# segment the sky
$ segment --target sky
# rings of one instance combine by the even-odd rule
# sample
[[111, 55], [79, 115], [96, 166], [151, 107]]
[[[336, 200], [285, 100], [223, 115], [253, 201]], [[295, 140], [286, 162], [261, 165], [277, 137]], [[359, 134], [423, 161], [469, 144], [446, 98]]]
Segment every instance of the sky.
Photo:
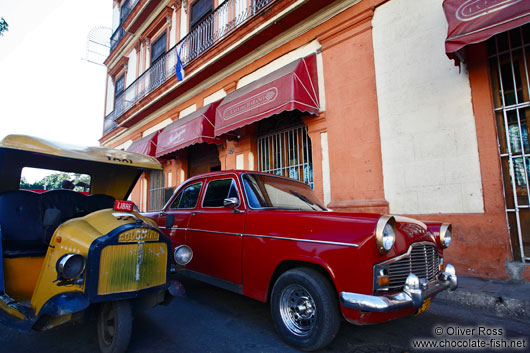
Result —
[[108, 27], [109, 37], [112, 19], [112, 0], [92, 0], [88, 1], [56, 0], [41, 1], [17, 0], [0, 0], [0, 17], [4, 17], [10, 28], [0, 39], [0, 139], [9, 134], [25, 134], [76, 145], [99, 145], [98, 141], [102, 134], [104, 111], [106, 68], [86, 61], [87, 36], [91, 30], [97, 27]]

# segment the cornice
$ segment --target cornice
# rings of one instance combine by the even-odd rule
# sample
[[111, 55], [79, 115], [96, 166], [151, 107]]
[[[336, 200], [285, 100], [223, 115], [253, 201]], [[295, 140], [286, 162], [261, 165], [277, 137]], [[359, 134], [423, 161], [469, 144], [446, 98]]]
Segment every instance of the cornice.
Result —
[[375, 9], [374, 7], [370, 7], [352, 17], [346, 19], [332, 28], [322, 33], [317, 37], [322, 46], [322, 50], [325, 50], [366, 31], [371, 30], [372, 26], [372, 20], [374, 15]]

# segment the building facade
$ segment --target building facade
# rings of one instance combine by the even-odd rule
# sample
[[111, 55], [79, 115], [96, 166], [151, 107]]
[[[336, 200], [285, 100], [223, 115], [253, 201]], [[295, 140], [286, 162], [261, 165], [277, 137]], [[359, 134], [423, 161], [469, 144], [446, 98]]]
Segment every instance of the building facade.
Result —
[[131, 197], [143, 211], [160, 209], [174, 189], [187, 178], [208, 171], [231, 169], [260, 170], [295, 178], [308, 183], [327, 207], [337, 211], [393, 213], [428, 220], [441, 220], [453, 223], [453, 243], [445, 255], [461, 274], [491, 278], [530, 278], [530, 239], [528, 181], [530, 167], [526, 114], [529, 107], [527, 54], [530, 42], [530, 18], [483, 39], [470, 41], [453, 51], [445, 48], [452, 13], [460, 9], [471, 19], [464, 0], [420, 2], [413, 0], [170, 0], [126, 0], [113, 2], [115, 30], [111, 40], [111, 52], [105, 63], [108, 69], [104, 128], [101, 145], [154, 155], [164, 164], [164, 172], [142, 175]]

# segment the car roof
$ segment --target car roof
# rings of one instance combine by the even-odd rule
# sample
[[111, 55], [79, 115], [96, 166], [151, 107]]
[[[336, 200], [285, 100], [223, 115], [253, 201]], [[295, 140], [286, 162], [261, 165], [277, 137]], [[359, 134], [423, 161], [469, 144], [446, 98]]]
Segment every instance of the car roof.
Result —
[[0, 149], [8, 149], [31, 152], [54, 157], [60, 157], [82, 161], [86, 161], [97, 162], [114, 165], [126, 165], [137, 168], [157, 170], [162, 170], [162, 166], [155, 158], [141, 154], [103, 147], [85, 147], [55, 142], [41, 138], [23, 135], [8, 135], [0, 141]]
[[250, 173], [251, 174], [256, 174], [281, 178], [290, 181], [298, 182], [304, 184], [304, 183], [299, 180], [286, 177], [270, 173], [250, 170], [236, 170], [230, 169], [232, 170], [224, 170], [211, 172], [198, 175], [189, 178], [186, 182], [198, 179], [215, 177], [220, 176], [224, 176], [228, 174], [235, 174], [239, 176]]

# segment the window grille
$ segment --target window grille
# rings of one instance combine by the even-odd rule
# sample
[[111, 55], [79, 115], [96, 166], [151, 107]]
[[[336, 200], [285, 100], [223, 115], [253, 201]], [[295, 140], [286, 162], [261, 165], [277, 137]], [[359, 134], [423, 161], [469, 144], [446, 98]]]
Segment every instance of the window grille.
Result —
[[530, 149], [528, 135], [528, 119], [530, 115], [529, 77], [530, 57], [530, 24], [498, 35], [488, 41], [488, 52], [498, 134], [499, 150], [503, 170], [506, 207], [507, 215], [515, 258], [524, 262], [530, 262], [530, 206], [529, 185], [530, 163]]
[[165, 198], [164, 175], [164, 171], [151, 171], [149, 179], [149, 190], [148, 207], [148, 211], [156, 211], [161, 210], [164, 205]]
[[310, 138], [307, 133], [307, 127], [303, 125], [258, 137], [257, 143], [258, 147], [258, 170], [299, 180], [307, 184], [313, 189], [312, 147]]

